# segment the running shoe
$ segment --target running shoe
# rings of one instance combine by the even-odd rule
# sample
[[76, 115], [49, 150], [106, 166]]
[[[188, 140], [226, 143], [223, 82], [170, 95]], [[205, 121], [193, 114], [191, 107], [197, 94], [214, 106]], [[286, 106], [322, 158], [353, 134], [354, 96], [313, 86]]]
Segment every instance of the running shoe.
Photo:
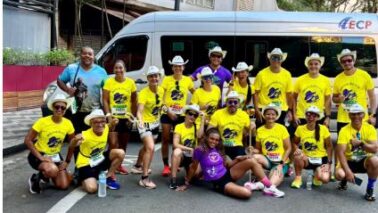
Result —
[[365, 200], [370, 201], [375, 201], [375, 195], [373, 189], [367, 189], [366, 192], [365, 197], [364, 195]]
[[319, 187], [322, 186], [323, 182], [318, 179], [318, 178], [314, 176], [312, 183], [315, 187]]
[[268, 188], [269, 187], [266, 187], [263, 189], [263, 193], [266, 195], [275, 197], [279, 198], [284, 197], [285, 193], [277, 189], [276, 186], [272, 185]]
[[264, 189], [266, 187], [259, 181], [257, 182], [247, 182], [244, 184], [244, 188], [245, 187], [250, 190], [252, 191], [256, 191], [258, 190], [260, 191]]
[[[143, 169], [140, 165], [140, 167], [133, 166], [130, 171], [131, 171], [132, 174], [142, 174], [143, 173]], [[148, 174], [151, 174], [152, 170], [150, 169], [148, 169]]]
[[129, 174], [126, 168], [121, 165], [116, 169], [116, 173], [118, 173], [122, 175], [128, 175]]
[[29, 189], [30, 193], [35, 194], [39, 194], [41, 191], [40, 185], [38, 184], [40, 184], [40, 180], [38, 176], [38, 174], [32, 174], [32, 175], [29, 179], [28, 181], [29, 185]]
[[106, 180], [107, 187], [112, 190], [116, 190], [120, 189], [120, 185], [115, 179], [114, 181], [112, 177], [108, 177]]
[[146, 179], [140, 179], [139, 181], [139, 185], [147, 189], [154, 189], [156, 188], [156, 184], [155, 184], [148, 178], [144, 178]]
[[170, 175], [171, 171], [169, 166], [164, 166], [164, 168], [162, 172], [162, 176], [166, 177]]
[[337, 187], [338, 190], [347, 190], [348, 186], [347, 188], [347, 181], [345, 180], [341, 180], [343, 181], [340, 181], [338, 186]]
[[50, 178], [45, 177], [42, 175], [40, 175], [41, 179], [40, 177], [40, 181], [42, 184], [46, 184], [50, 182]]
[[173, 190], [177, 189], [178, 186], [176, 182], [171, 181], [171, 184], [170, 182], [169, 188]]
[[302, 179], [302, 178], [303, 177], [299, 176], [295, 178], [291, 185], [292, 188], [297, 188], [297, 189], [301, 188], [302, 184], [303, 184]]

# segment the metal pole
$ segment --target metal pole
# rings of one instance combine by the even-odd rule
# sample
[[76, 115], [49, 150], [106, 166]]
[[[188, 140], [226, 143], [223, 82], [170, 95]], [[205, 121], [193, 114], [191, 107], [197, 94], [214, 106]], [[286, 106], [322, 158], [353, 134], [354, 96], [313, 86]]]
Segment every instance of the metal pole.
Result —
[[180, 0], [175, 0], [174, 10], [177, 11], [181, 10], [180, 9]]

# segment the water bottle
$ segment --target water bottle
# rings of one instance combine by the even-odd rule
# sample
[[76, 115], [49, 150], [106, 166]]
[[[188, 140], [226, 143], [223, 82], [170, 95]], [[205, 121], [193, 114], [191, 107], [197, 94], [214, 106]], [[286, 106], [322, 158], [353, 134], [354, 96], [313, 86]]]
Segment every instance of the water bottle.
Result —
[[306, 189], [308, 190], [312, 190], [312, 184], [313, 176], [313, 172], [312, 170], [308, 170], [307, 172], [306, 185]]
[[98, 184], [98, 197], [106, 197], [106, 175], [104, 171], [101, 171], [99, 175]]

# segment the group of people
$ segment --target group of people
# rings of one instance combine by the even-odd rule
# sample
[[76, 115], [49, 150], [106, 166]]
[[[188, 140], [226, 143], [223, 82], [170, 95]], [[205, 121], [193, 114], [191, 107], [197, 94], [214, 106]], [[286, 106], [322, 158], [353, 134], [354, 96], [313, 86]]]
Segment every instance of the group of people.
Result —
[[[107, 186], [111, 189], [120, 189], [115, 173], [128, 174], [122, 163], [133, 126], [137, 127], [142, 143], [135, 165], [131, 169], [131, 173], [140, 174], [139, 185], [148, 189], [155, 189], [156, 185], [149, 176], [154, 153], [154, 147], [161, 127], [163, 171], [161, 175], [170, 177], [169, 187], [177, 191], [186, 191], [193, 178], [211, 182], [216, 190], [227, 195], [242, 198], [250, 198], [252, 190], [262, 190], [264, 194], [282, 198], [286, 194], [277, 188], [294, 165], [295, 177], [291, 185], [294, 189], [302, 186], [302, 169], [314, 170], [313, 185], [319, 186], [330, 181], [333, 162], [335, 178], [340, 180], [338, 189], [347, 190], [347, 182], [356, 183], [355, 173], [368, 173], [368, 180], [365, 199], [371, 201], [375, 200], [374, 187], [378, 174], [378, 150], [377, 133], [374, 127], [376, 106], [373, 80], [367, 72], [354, 67], [357, 52], [344, 49], [337, 57], [344, 71], [335, 78], [332, 91], [330, 80], [319, 72], [326, 59], [315, 52], [306, 58], [304, 62], [309, 72], [298, 78], [294, 85], [290, 72], [281, 66], [287, 56], [279, 47], [266, 54], [271, 65], [259, 71], [253, 83], [248, 79], [253, 66], [241, 61], [230, 71], [221, 64], [227, 52], [217, 45], [208, 52], [210, 63], [197, 69], [190, 77], [182, 75], [187, 61], [176, 55], [169, 63], [172, 67], [173, 75], [164, 76], [163, 70], [151, 65], [145, 73], [149, 84], [137, 94], [137, 89], [133, 80], [125, 76], [126, 69], [123, 60], [115, 61], [114, 76], [108, 78], [104, 69], [94, 63], [93, 48], [82, 47], [80, 62], [68, 66], [58, 78], [58, 86], [72, 98], [59, 94], [47, 102], [52, 115], [41, 118], [34, 124], [25, 139], [25, 143], [31, 151], [28, 158], [30, 164], [37, 172], [29, 178], [30, 193], [40, 193], [42, 183], [52, 179], [56, 187], [66, 189], [74, 177], [66, 171], [73, 155], [75, 160], [75, 175], [85, 191], [92, 193], [97, 191], [97, 179], [100, 172], [107, 170]], [[331, 112], [331, 100], [338, 106], [337, 121], [338, 136], [336, 146], [332, 144], [329, 128]], [[235, 183], [248, 173], [253, 173], [256, 181], [248, 181], [242, 186]], [[64, 161], [60, 153], [62, 145], [66, 139], [70, 144]], [[184, 167], [186, 174], [184, 184], [176, 178], [180, 167]], [[70, 105], [75, 113], [70, 116], [71, 121], [63, 116]], [[195, 80], [202, 81], [199, 89], [194, 86]], [[173, 147], [169, 162], [169, 145], [172, 141]], [[291, 123], [289, 130], [284, 124]], [[223, 92], [225, 85], [229, 89]], [[193, 98], [188, 100], [190, 92]], [[270, 171], [267, 176], [264, 170]]]

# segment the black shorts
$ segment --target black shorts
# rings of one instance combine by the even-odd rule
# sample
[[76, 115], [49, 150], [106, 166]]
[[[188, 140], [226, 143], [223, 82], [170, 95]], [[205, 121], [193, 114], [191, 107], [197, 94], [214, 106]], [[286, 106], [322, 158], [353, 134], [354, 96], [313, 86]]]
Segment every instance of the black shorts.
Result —
[[349, 167], [352, 171], [354, 173], [367, 173], [367, 171], [364, 164], [365, 164], [365, 162], [367, 158], [365, 158], [361, 160], [356, 162], [357, 161], [347, 161]]
[[[38, 171], [39, 165], [43, 162], [41, 161], [30, 152], [27, 158], [29, 163], [32, 168]], [[61, 154], [59, 154], [61, 161], [64, 159], [62, 157]], [[60, 165], [60, 162], [56, 163], [54, 164], [58, 166]], [[40, 152], [41, 155], [43, 155], [45, 154]]]
[[186, 170], [190, 168], [189, 167], [192, 162], [192, 157], [188, 157], [183, 155], [183, 157], [180, 163], [180, 167], [184, 167]]
[[115, 132], [122, 133], [129, 133], [133, 130], [132, 129], [133, 124], [127, 119], [118, 119], [119, 121], [116, 127], [115, 128]]
[[225, 153], [227, 155], [233, 160], [234, 159], [238, 156], [246, 155], [245, 150], [245, 148], [241, 146], [235, 146], [233, 147], [224, 147]]
[[215, 190], [216, 191], [222, 193], [224, 193], [225, 187], [228, 183], [233, 182], [233, 180], [230, 173], [230, 172], [229, 168], [226, 173], [220, 178], [217, 180], [215, 180], [211, 181]]
[[183, 123], [185, 120], [185, 116], [177, 115], [177, 119], [175, 120], [171, 120], [169, 116], [166, 114], [162, 114], [160, 120], [162, 124], [170, 124], [174, 127], [173, 128], [178, 124]]
[[111, 164], [109, 157], [109, 151], [107, 151], [103, 153], [103, 154], [105, 158], [100, 164], [94, 167], [90, 167], [90, 165], [85, 166], [80, 168], [78, 168], [78, 173], [79, 181], [80, 183], [86, 179], [90, 178], [94, 178], [98, 179], [99, 174], [101, 171], [105, 171], [108, 170]]
[[76, 114], [74, 114], [71, 116], [71, 120], [75, 130], [75, 134], [78, 134], [90, 128], [91, 127], [87, 125], [84, 123], [84, 119], [88, 114], [89, 116], [90, 112], [76, 112]]
[[308, 165], [303, 169], [310, 170], [314, 170], [314, 171], [320, 166], [324, 164], [327, 164], [328, 162], [328, 157], [322, 157], [322, 164], [319, 165], [315, 164], [311, 164], [308, 159]]

